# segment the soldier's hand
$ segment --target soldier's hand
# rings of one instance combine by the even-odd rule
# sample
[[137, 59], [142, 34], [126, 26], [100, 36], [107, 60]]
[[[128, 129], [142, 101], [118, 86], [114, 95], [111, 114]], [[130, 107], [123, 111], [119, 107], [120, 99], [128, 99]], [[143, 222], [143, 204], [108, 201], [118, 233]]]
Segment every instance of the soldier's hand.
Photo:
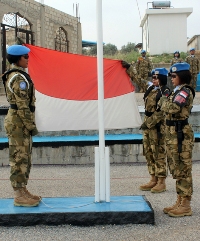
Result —
[[143, 123], [140, 128], [140, 129], [145, 130], [149, 129], [148, 128], [145, 123]]
[[122, 60], [121, 63], [122, 67], [128, 69], [130, 66], [130, 64], [129, 64], [125, 61]]
[[34, 136], [38, 134], [38, 131], [36, 127], [31, 131], [31, 136]]

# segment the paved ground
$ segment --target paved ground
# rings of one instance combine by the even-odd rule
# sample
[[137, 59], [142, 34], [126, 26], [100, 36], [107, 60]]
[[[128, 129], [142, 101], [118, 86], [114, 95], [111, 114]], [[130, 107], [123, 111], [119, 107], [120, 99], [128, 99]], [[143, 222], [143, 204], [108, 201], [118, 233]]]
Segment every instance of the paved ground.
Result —
[[[30, 227], [0, 227], [0, 241], [12, 240], [17, 241], [32, 241], [47, 240], [56, 241], [60, 240], [65, 241], [130, 241], [134, 240], [139, 241], [200, 241], [200, 235], [199, 225], [200, 221], [200, 162], [194, 162], [193, 167], [194, 193], [192, 202], [193, 216], [180, 218], [172, 218], [162, 212], [162, 208], [171, 204], [176, 200], [175, 187], [175, 181], [169, 176], [167, 179], [167, 191], [160, 194], [154, 194], [150, 192], [139, 191], [138, 186], [148, 181], [149, 179], [146, 166], [133, 164], [131, 165], [111, 165], [111, 196], [130, 195], [145, 195], [150, 202], [154, 210], [155, 214], [156, 225], [104, 225], [85, 227], [81, 227], [69, 225], [51, 226], [41, 225]], [[44, 197], [85, 196], [94, 196], [94, 166], [38, 166], [34, 165], [32, 169], [28, 187], [33, 193], [37, 193]], [[12, 198], [13, 194], [10, 186], [9, 175], [9, 167], [0, 167], [0, 198]]]

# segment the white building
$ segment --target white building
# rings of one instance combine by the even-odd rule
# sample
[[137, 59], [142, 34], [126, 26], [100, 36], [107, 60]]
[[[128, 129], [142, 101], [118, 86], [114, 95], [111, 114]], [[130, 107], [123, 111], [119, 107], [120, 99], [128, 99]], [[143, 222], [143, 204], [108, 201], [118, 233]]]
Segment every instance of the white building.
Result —
[[193, 9], [191, 8], [172, 8], [155, 8], [147, 9], [145, 15], [142, 20], [140, 26], [142, 29], [142, 38], [143, 48], [152, 55], [167, 53], [172, 53], [176, 50], [179, 50], [181, 52], [187, 52], [187, 17], [192, 13]]

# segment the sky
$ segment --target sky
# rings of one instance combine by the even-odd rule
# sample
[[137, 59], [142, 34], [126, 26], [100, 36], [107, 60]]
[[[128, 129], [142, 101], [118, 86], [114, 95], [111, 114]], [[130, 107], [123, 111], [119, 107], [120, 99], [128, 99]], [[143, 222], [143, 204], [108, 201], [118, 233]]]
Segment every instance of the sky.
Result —
[[[140, 26], [141, 21], [145, 14], [146, 9], [152, 7], [151, 1], [141, 0], [102, 0], [102, 10], [103, 32], [103, 42], [106, 44], [110, 43], [116, 45], [119, 50], [121, 47], [129, 42], [137, 44], [137, 43], [142, 42], [142, 29]], [[96, 4], [97, 0], [43, 0], [44, 4], [50, 6], [73, 16], [75, 16], [75, 9], [73, 12], [73, 3], [74, 5], [78, 4], [79, 8], [78, 16], [80, 16], [80, 20], [82, 28], [82, 39], [88, 41], [97, 41], [96, 15], [97, 11], [96, 8]], [[190, 38], [196, 35], [200, 34], [199, 22], [200, 24], [200, 16], [199, 12], [200, 6], [200, 0], [171, 0], [171, 7], [178, 8], [193, 8], [193, 12], [187, 19], [187, 37]], [[37, 2], [41, 2], [40, 0], [36, 0]]]

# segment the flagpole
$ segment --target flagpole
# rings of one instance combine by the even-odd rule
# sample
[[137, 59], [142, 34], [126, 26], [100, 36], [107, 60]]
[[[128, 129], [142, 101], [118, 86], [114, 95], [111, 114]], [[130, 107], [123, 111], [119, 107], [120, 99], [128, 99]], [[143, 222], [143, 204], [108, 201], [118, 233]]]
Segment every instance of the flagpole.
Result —
[[[105, 149], [105, 143], [104, 122], [104, 89], [103, 68], [103, 39], [102, 20], [102, 0], [96, 0], [97, 22], [97, 65], [98, 87], [98, 113], [99, 129], [99, 160], [95, 160], [95, 171], [100, 173], [95, 173], [96, 178], [94, 179], [97, 180], [97, 176], [99, 176], [99, 181], [95, 182], [95, 201], [99, 202], [100, 201], [106, 201], [106, 170]], [[95, 155], [96, 158], [98, 155]], [[97, 152], [97, 148], [95, 151]], [[98, 167], [97, 165], [99, 165], [99, 169]], [[99, 187], [99, 192], [98, 190]]]

